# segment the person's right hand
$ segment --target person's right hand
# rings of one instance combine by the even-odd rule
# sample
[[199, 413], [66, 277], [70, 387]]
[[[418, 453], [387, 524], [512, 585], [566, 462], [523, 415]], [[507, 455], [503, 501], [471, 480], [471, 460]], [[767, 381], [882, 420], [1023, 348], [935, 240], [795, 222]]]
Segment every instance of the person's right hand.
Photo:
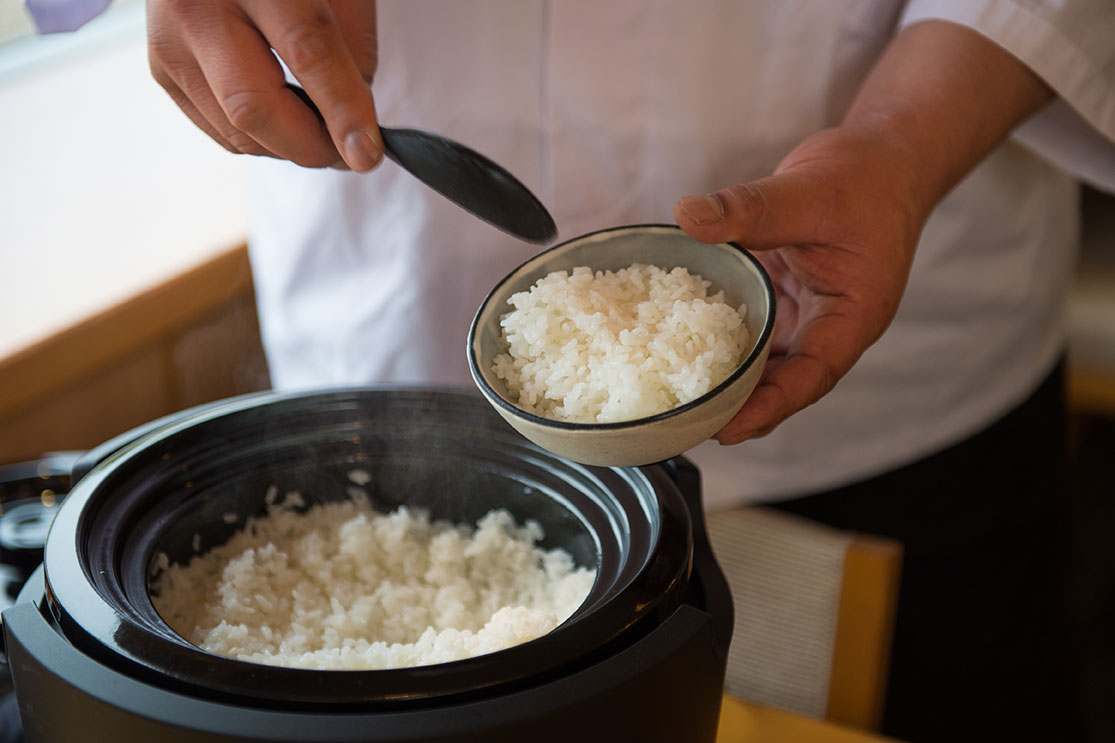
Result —
[[[270, 0], [147, 0], [148, 48], [151, 74], [195, 124], [230, 152], [279, 157], [310, 168], [344, 164], [356, 171], [369, 171], [382, 159], [383, 147], [370, 88], [377, 61], [375, 3], [367, 0], [301, 0], [287, 3]], [[325, 127], [285, 84], [283, 70], [271, 50], [277, 53], [320, 110]]]

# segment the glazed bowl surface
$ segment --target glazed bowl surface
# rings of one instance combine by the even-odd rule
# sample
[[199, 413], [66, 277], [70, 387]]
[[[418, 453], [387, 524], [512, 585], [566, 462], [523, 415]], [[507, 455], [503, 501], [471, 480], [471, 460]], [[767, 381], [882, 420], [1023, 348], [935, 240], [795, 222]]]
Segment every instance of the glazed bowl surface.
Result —
[[[639, 225], [609, 229], [577, 237], [538, 254], [515, 269], [493, 288], [475, 315], [470, 329], [467, 351], [470, 370], [477, 387], [493, 407], [517, 431], [546, 450], [579, 463], [604, 466], [638, 466], [663, 461], [681, 454], [713, 436], [736, 414], [757, 385], [769, 352], [775, 316], [775, 297], [770, 279], [758, 261], [735, 243], [705, 244], [691, 238], [674, 225]], [[725, 379], [698, 398], [651, 416], [607, 423], [582, 423], [550, 419], [525, 410], [510, 396], [506, 383], [493, 371], [493, 359], [508, 348], [499, 322], [510, 309], [509, 298], [516, 293], [528, 290], [540, 279], [556, 271], [569, 271], [580, 266], [614, 271], [638, 263], [669, 269], [679, 266], [712, 282], [711, 292], [722, 290], [729, 306], [746, 305], [745, 323], [750, 334], [750, 347], [745, 350], [742, 361]]]

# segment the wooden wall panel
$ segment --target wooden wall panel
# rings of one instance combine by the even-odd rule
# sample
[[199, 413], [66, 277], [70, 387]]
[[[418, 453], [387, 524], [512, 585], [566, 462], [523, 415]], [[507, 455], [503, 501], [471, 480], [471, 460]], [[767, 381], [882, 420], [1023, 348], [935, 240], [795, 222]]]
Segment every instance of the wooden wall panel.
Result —
[[62, 389], [0, 422], [0, 462], [12, 462], [32, 459], [46, 452], [88, 448], [168, 411], [170, 407], [170, 394], [166, 371], [165, 354], [160, 346], [151, 345], [106, 368]]
[[260, 339], [246, 249], [241, 245], [188, 272], [7, 359], [0, 360], [0, 463], [28, 460], [50, 451], [88, 448], [146, 421], [204, 402], [270, 387]]

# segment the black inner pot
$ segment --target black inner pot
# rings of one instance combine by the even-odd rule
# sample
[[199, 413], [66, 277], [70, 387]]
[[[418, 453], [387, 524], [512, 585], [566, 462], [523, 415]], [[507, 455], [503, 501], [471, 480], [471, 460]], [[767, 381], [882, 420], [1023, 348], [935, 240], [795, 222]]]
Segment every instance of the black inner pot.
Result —
[[[661, 468], [619, 469], [585, 467], [546, 453], [516, 434], [476, 395], [418, 389], [356, 389], [321, 393], [256, 395], [185, 414], [111, 455], [77, 483], [57, 517], [46, 548], [47, 603], [63, 634], [87, 653], [140, 679], [196, 695], [263, 705], [367, 709], [370, 704], [425, 704], [537, 683], [595, 661], [638, 638], [679, 604], [691, 567], [692, 536], [688, 510], [678, 490]], [[380, 671], [316, 671], [275, 667], [217, 657], [190, 644], [167, 626], [151, 604], [149, 589], [158, 553], [183, 563], [194, 554], [195, 534], [201, 552], [226, 541], [250, 516], [263, 514], [268, 488], [300, 492], [307, 505], [346, 497], [352, 469], [365, 470], [372, 478], [364, 488], [376, 508], [389, 512], [399, 505], [427, 509], [432, 517], [472, 525], [492, 508], [507, 508], [519, 523], [536, 519], [546, 532], [543, 548], [564, 547], [579, 564], [597, 569], [597, 581], [584, 605], [560, 627], [538, 640], [484, 656], [439, 665]]]

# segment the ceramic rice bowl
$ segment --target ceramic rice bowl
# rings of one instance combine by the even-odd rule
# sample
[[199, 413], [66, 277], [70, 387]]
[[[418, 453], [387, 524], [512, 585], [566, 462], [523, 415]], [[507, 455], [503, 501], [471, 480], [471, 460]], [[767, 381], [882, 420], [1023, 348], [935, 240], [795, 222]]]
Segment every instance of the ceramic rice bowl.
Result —
[[[774, 322], [774, 292], [769, 278], [758, 261], [735, 243], [704, 244], [689, 237], [674, 225], [642, 225], [613, 228], [577, 237], [538, 254], [515, 269], [492, 289], [477, 311], [470, 329], [467, 352], [471, 374], [481, 393], [504, 419], [526, 438], [545, 449], [573, 461], [597, 466], [639, 466], [665, 460], [684, 452], [713, 436], [738, 412], [759, 381], [769, 352]], [[750, 336], [750, 347], [744, 349], [741, 363], [726, 378], [703, 395], [664, 412], [630, 420], [601, 423], [568, 422], [541, 417], [518, 406], [509, 395], [507, 385], [492, 369], [495, 355], [506, 352], [506, 343], [502, 340], [500, 320], [511, 308], [507, 300], [515, 293], [528, 290], [540, 279], [554, 272], [586, 265], [594, 270], [618, 270], [636, 263], [648, 264], [668, 269], [679, 266], [712, 282], [710, 293], [722, 290], [729, 305], [748, 307], [744, 321]]]

